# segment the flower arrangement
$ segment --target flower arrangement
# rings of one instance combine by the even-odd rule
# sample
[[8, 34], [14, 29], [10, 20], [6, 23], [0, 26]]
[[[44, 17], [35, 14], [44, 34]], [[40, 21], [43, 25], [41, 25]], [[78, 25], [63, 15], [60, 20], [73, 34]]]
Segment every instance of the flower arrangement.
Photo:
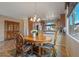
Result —
[[32, 35], [33, 33], [37, 33], [39, 31], [35, 30], [33, 30], [31, 31]]
[[38, 30], [34, 30], [36, 29], [32, 30], [31, 32], [33, 35], [33, 37], [36, 37], [36, 35], [38, 32]]

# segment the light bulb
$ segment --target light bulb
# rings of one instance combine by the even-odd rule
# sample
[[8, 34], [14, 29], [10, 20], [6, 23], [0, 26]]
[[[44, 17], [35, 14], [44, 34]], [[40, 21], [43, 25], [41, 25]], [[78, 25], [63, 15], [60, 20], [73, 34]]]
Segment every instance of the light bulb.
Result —
[[38, 23], [40, 20], [40, 18], [38, 18], [37, 21]]
[[32, 17], [30, 20], [33, 21]]
[[34, 20], [36, 20], [36, 14], [34, 17]]

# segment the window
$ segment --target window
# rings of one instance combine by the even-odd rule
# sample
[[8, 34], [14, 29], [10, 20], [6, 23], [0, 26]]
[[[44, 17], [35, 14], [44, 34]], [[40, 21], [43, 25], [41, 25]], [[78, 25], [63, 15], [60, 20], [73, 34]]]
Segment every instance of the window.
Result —
[[77, 3], [73, 9], [69, 17], [69, 34], [70, 34], [75, 37], [77, 37], [75, 38], [79, 37], [79, 3]]

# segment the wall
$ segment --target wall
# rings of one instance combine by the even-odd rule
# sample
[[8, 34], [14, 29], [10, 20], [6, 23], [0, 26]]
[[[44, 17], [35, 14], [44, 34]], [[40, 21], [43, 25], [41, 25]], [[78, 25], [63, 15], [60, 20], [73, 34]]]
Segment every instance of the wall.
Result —
[[[9, 17], [6, 17], [6, 16], [0, 16], [0, 41], [4, 41], [4, 22], [5, 20], [9, 20], [9, 21], [15, 21], [15, 22], [18, 22], [21, 23], [21, 20], [17, 20]], [[22, 33], [22, 31], [21, 30], [23, 29], [22, 27], [24, 26], [20, 26], [20, 28], [22, 28], [22, 29], [20, 29], [20, 32]]]
[[21, 30], [25, 36], [29, 34], [28, 22], [28, 18], [22, 18], [22, 21]]
[[29, 31], [28, 24], [28, 18], [25, 18], [24, 21], [24, 35], [29, 35]]
[[24, 33], [24, 22], [21, 18], [20, 20], [20, 31], [23, 35]]

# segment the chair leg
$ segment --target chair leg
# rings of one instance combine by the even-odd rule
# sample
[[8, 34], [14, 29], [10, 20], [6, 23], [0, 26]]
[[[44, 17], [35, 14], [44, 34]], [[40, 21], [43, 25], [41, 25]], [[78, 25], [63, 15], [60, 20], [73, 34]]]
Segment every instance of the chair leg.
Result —
[[51, 58], [53, 54], [53, 50], [51, 48], [50, 52], [50, 56]]
[[56, 57], [56, 50], [57, 49], [53, 48], [53, 57]]

